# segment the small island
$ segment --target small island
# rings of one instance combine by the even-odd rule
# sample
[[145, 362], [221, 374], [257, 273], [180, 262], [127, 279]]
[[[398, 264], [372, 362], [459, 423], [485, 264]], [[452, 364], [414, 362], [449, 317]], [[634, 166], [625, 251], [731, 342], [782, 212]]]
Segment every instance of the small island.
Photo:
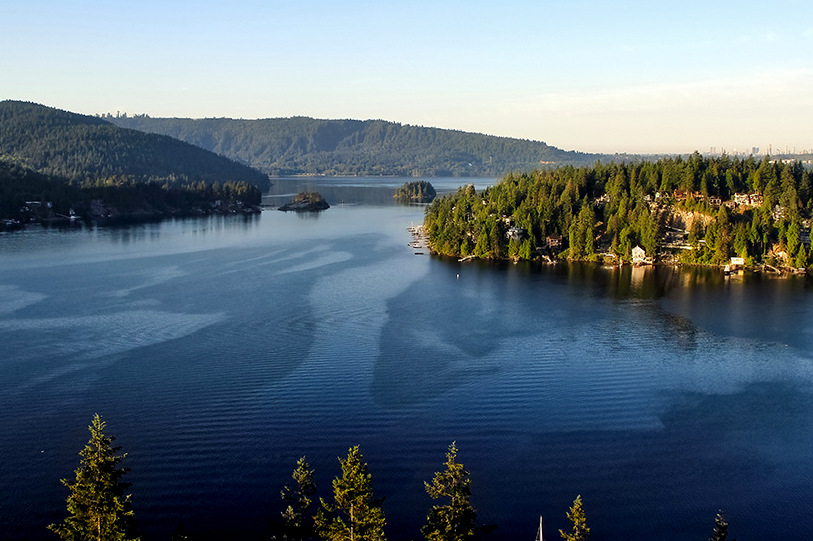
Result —
[[279, 207], [278, 210], [282, 211], [311, 212], [321, 211], [330, 208], [330, 206], [318, 192], [300, 192], [289, 202]]
[[436, 198], [436, 191], [430, 182], [422, 180], [418, 181], [407, 182], [397, 189], [393, 197], [403, 201], [418, 203], [430, 203]]

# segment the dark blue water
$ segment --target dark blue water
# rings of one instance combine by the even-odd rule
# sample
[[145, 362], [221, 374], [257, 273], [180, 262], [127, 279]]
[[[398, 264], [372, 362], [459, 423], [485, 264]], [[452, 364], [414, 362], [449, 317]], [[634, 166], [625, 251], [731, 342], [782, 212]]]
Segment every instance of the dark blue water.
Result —
[[[431, 504], [422, 486], [442, 464], [449, 442], [457, 440], [460, 459], [470, 471], [481, 523], [498, 525], [491, 539], [532, 539], [541, 514], [550, 539], [566, 524], [565, 511], [580, 493], [596, 539], [704, 539], [710, 535], [716, 511], [724, 509], [738, 540], [813, 537], [813, 300], [810, 280], [749, 276], [727, 280], [711, 271], [462, 263], [414, 254], [406, 228], [422, 221], [423, 208], [396, 206], [390, 196], [403, 178], [372, 189], [370, 180], [309, 181], [335, 206], [320, 215], [287, 214], [270, 210], [255, 218], [211, 218], [114, 229], [34, 230], [0, 237], [0, 523], [3, 539], [52, 539], [44, 525], [64, 518], [66, 490], [58, 481], [73, 474], [92, 414], [99, 412], [128, 455], [135, 508], [145, 539], [168, 539], [179, 522], [201, 539], [261, 539], [280, 510], [279, 493], [299, 457], [305, 454], [316, 469], [321, 496], [327, 497], [347, 447], [360, 443], [389, 520], [388, 535], [393, 541], [415, 539]], [[275, 193], [292, 194], [301, 187], [278, 182]], [[436, 187], [455, 188], [458, 179], [435, 182]]]

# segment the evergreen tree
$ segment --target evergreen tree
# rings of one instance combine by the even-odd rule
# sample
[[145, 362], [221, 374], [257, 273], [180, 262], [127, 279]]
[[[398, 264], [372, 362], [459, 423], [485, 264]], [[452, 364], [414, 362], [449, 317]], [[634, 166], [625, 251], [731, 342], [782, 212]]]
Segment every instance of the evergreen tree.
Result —
[[574, 501], [572, 506], [567, 514], [567, 518], [571, 521], [573, 527], [571, 532], [566, 532], [560, 529], [560, 536], [566, 541], [587, 541], [590, 537], [590, 529], [586, 523], [586, 517], [582, 507], [582, 502], [580, 494]]
[[313, 537], [313, 522], [308, 512], [316, 492], [316, 485], [314, 481], [314, 471], [303, 456], [298, 461], [292, 476], [296, 484], [296, 488], [284, 487], [281, 494], [282, 500], [287, 506], [282, 513], [283, 525], [282, 532], [279, 538], [286, 540], [305, 540]]
[[386, 521], [381, 505], [383, 500], [373, 499], [371, 476], [358, 446], [351, 447], [345, 460], [339, 459], [343, 476], [335, 478], [332, 484], [334, 491], [334, 502], [330, 503], [321, 498], [321, 507], [315, 518], [316, 533], [328, 541], [385, 541], [384, 529]]
[[728, 524], [726, 519], [722, 511], [719, 511], [716, 516], [714, 530], [713, 535], [709, 539], [709, 541], [726, 541], [728, 537]]
[[134, 518], [130, 495], [124, 493], [131, 484], [122, 482], [121, 478], [129, 470], [119, 466], [127, 454], [118, 454], [120, 447], [111, 445], [115, 438], [106, 436], [103, 432], [106, 425], [96, 413], [89, 428], [91, 436], [89, 442], [79, 454], [81, 458], [80, 466], [75, 472], [74, 482], [63, 478], [62, 482], [70, 491], [67, 501], [68, 517], [60, 524], [49, 524], [49, 529], [55, 532], [60, 538], [75, 541], [114, 541], [137, 540]]
[[431, 483], [425, 483], [427, 493], [434, 499], [448, 499], [446, 505], [434, 505], [428, 514], [426, 523], [422, 529], [422, 534], [430, 541], [462, 541], [474, 538], [475, 532], [476, 511], [470, 501], [471, 494], [469, 474], [457, 460], [457, 450], [456, 445], [454, 441], [449, 448], [444, 471], [436, 472]]

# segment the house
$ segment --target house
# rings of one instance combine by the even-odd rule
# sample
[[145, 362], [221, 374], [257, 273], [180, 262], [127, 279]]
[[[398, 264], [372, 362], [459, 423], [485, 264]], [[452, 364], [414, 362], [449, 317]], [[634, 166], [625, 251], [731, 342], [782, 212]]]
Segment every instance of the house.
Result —
[[556, 248], [560, 248], [562, 245], [562, 235], [551, 235], [546, 237], [547, 247], [551, 249]]
[[518, 227], [511, 227], [506, 233], [506, 237], [509, 241], [513, 240], [518, 242], [522, 240], [527, 237], [527, 233], [526, 229]]
[[750, 205], [756, 207], [761, 206], [764, 202], [764, 198], [761, 194], [757, 193], [753, 193], [755, 194], [750, 194], [749, 199], [750, 201]]
[[644, 249], [637, 245], [632, 249], [632, 260], [633, 264], [642, 264], [646, 262], [646, 253]]
[[708, 203], [712, 206], [717, 207], [721, 206], [722, 202], [722, 199], [718, 196], [710, 196], [708, 199]]
[[745, 263], [744, 258], [740, 257], [731, 257], [730, 262], [730, 268], [731, 270], [735, 270], [739, 268], [744, 267]]
[[748, 194], [740, 193], [735, 193], [734, 196], [734, 203], [737, 205], [746, 205], [750, 204], [750, 199]]
[[687, 197], [687, 192], [684, 190], [680, 189], [676, 189], [674, 192], [674, 198], [678, 201], [682, 201], [686, 199]]

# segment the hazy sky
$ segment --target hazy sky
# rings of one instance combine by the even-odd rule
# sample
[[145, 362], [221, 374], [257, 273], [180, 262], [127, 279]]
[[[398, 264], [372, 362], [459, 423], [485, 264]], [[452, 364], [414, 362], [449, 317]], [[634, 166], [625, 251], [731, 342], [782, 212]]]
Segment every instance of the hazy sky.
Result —
[[595, 152], [681, 152], [765, 148], [813, 149], [813, 0], [731, 1], [476, 1], [412, 0], [403, 2], [238, 0], [223, 2], [81, 0], [69, 1], [5, 0], [0, 6], [0, 99], [20, 99], [87, 114], [118, 111], [158, 116], [258, 118], [300, 116], [386, 120], [539, 140], [561, 148]]

